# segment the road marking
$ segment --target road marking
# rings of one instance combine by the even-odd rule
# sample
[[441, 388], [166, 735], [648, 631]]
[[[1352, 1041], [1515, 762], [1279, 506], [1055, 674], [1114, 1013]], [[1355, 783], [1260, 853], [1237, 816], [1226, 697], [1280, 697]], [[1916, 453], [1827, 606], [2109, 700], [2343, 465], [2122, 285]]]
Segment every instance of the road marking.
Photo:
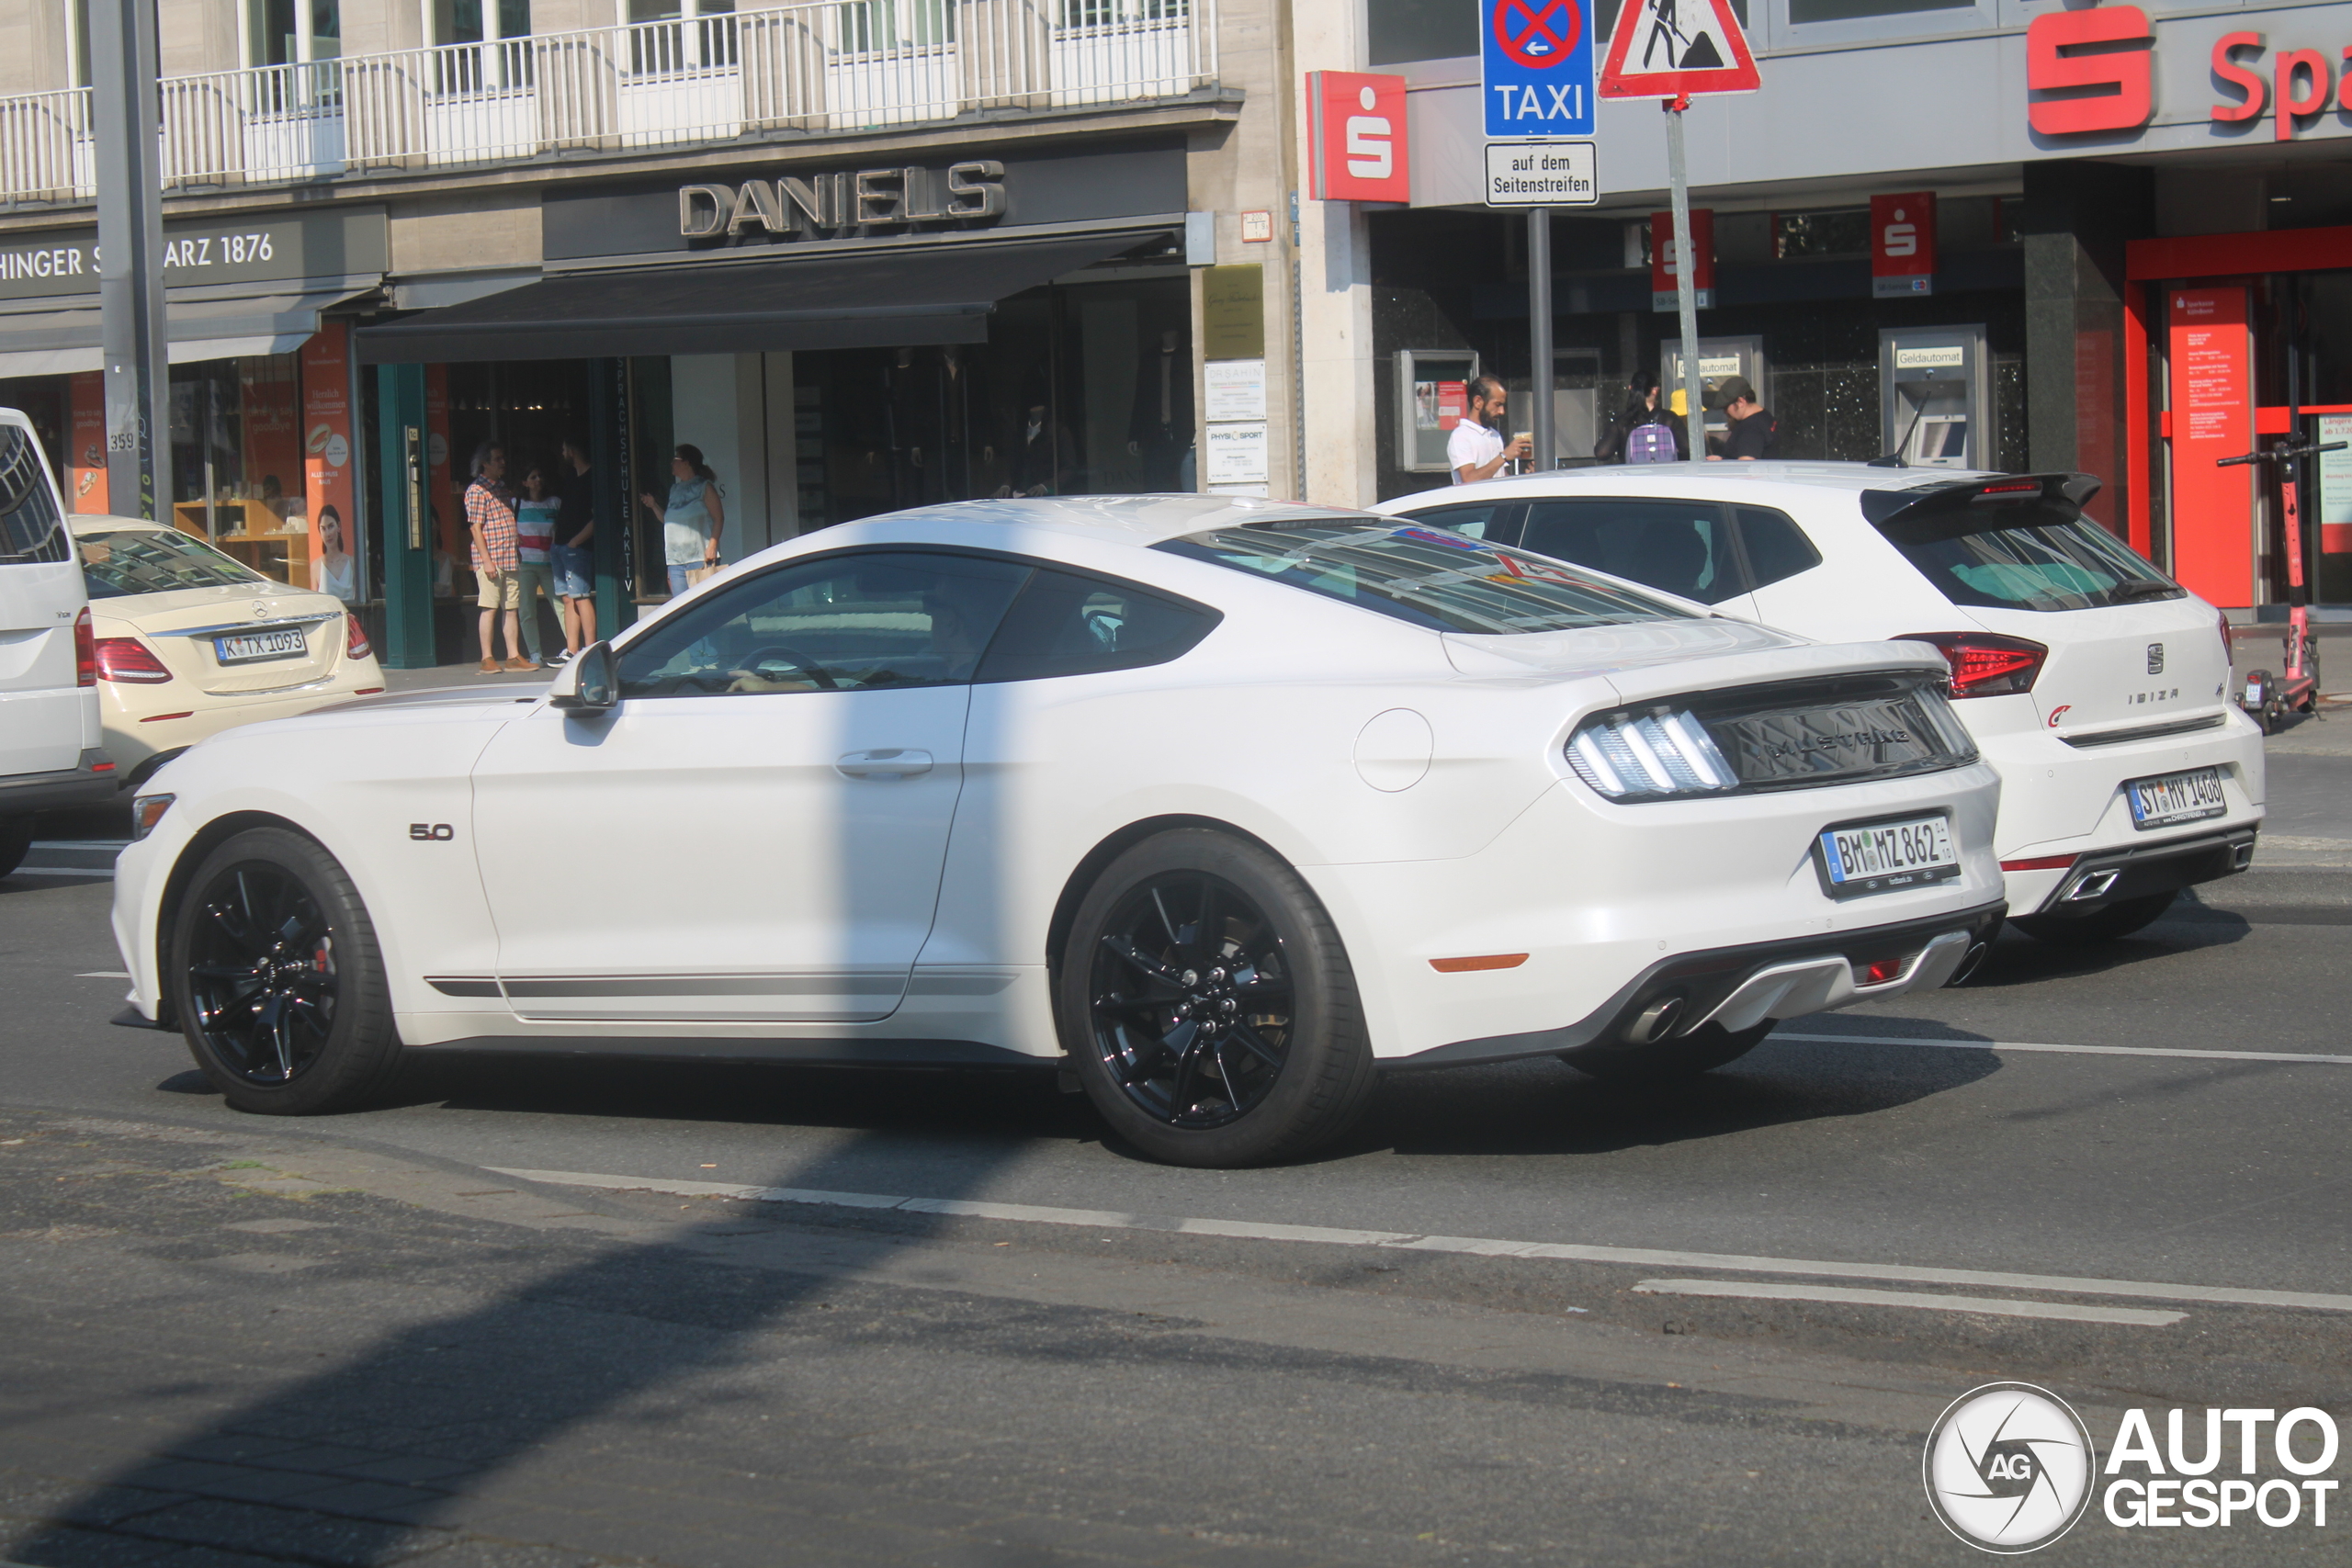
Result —
[[1594, 1245], [1544, 1243], [1093, 1211], [989, 1201], [870, 1194], [504, 1168], [485, 1168], [511, 1178], [556, 1185], [725, 1198], [768, 1202], [884, 1210], [1111, 1229], [1163, 1232], [1330, 1245], [1364, 1246], [1453, 1254], [1572, 1260], [1658, 1268], [1702, 1269], [1997, 1288], [2245, 1306], [2275, 1306], [2352, 1314], [2352, 1295], [2256, 1289], [2241, 1290], [2165, 1282], [2037, 1275], [2001, 1271], [1736, 1255]]
[[128, 972], [115, 971], [99, 971], [76, 973], [73, 977], [86, 978], [127, 979], [131, 977]]
[[67, 867], [34, 867], [21, 865], [7, 874], [22, 876], [71, 876], [107, 880], [114, 880], [114, 873], [109, 869], [73, 868]]
[[2065, 1044], [1844, 1034], [1775, 1032], [1768, 1039], [1790, 1042], [1911, 1046], [1988, 1051], [2232, 1061], [2254, 1061], [2352, 1066], [2352, 1055]]
[[1951, 1296], [1922, 1292], [1758, 1281], [1685, 1280], [1644, 1280], [1633, 1288], [1636, 1292], [1725, 1298], [1804, 1301], [1887, 1306], [2147, 1326], [2167, 1326], [2187, 1317], [2187, 1313], [1995, 1298]]

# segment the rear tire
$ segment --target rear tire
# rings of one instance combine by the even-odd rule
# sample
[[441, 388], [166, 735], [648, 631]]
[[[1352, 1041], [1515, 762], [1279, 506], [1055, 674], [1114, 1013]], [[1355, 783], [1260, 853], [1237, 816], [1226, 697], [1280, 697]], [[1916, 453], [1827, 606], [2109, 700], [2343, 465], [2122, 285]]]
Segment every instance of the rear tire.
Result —
[[1685, 1036], [1645, 1047], [1590, 1049], [1562, 1058], [1579, 1071], [1608, 1082], [1633, 1085], [1667, 1083], [1696, 1077], [1732, 1062], [1750, 1051], [1772, 1032], [1774, 1021], [1736, 1032], [1707, 1023]]
[[380, 1095], [397, 1069], [401, 1056], [380, 953], [366, 908], [341, 865], [316, 842], [288, 829], [264, 828], [240, 833], [213, 849], [199, 865], [174, 918], [167, 977], [170, 998], [197, 1065], [232, 1107], [252, 1113], [288, 1115], [325, 1114], [360, 1108]]
[[34, 837], [34, 821], [30, 817], [0, 819], [0, 876], [10, 874], [19, 866], [28, 852]]
[[2113, 902], [2082, 917], [2047, 914], [2011, 917], [2009, 923], [2037, 940], [2058, 946], [2090, 947], [2133, 934], [2158, 919], [2172, 907], [2178, 896], [2177, 890]]
[[1240, 1168], [1297, 1157], [1344, 1134], [1363, 1114], [1376, 1078], [1370, 1043], [1349, 961], [1328, 914], [1295, 870], [1261, 848], [1217, 831], [1190, 828], [1157, 834], [1119, 855], [1098, 877], [1076, 910], [1056, 987], [1059, 1029], [1071, 1067], [1091, 1101], [1119, 1135], [1155, 1160], [1202, 1168]]

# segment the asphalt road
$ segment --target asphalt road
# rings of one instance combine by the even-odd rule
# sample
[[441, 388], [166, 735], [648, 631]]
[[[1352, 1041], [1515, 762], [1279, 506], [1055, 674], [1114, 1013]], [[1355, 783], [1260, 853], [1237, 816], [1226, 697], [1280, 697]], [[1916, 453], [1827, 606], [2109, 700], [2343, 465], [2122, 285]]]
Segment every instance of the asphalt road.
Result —
[[[0, 1556], [40, 1563], [286, 1562], [1953, 1562], [1972, 1556], [1925, 1509], [1919, 1439], [1944, 1403], [1985, 1380], [2029, 1379], [2074, 1401], [2104, 1450], [2125, 1408], [2302, 1406], [2352, 1417], [2352, 715], [2273, 739], [2272, 828], [2257, 871], [2209, 888], [2141, 937], [2085, 956], [2008, 935], [1970, 987], [1792, 1024], [1736, 1066], [1675, 1092], [1628, 1092], [1546, 1062], [1392, 1080], [1359, 1137], [1306, 1166], [1250, 1172], [1172, 1172], [1109, 1145], [1085, 1106], [1024, 1077], [482, 1061], [437, 1063], [382, 1109], [326, 1122], [271, 1122], [226, 1111], [169, 1036], [108, 1026], [122, 985], [106, 925], [101, 821], [61, 822], [31, 874], [0, 882]], [[2057, 1549], [2071, 1561], [2341, 1559], [2343, 1525], [2128, 1531], [2094, 1511]]]

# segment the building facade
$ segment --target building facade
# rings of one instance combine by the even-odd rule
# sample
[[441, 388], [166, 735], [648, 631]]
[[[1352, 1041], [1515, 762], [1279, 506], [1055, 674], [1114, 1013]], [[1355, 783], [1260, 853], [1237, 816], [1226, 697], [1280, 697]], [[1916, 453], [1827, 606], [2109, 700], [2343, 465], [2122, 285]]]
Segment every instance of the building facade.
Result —
[[[171, 389], [169, 518], [276, 579], [340, 592], [378, 619], [390, 661], [411, 666], [462, 657], [467, 553], [459, 499], [477, 447], [501, 442], [516, 479], [573, 439], [593, 454], [605, 626], [666, 593], [658, 516], [677, 444], [698, 447], [724, 487], [726, 559], [810, 528], [928, 501], [1031, 492], [1297, 490], [1295, 238], [1282, 67], [1289, 15], [1269, 0], [850, 0], [754, 9], [707, 0], [184, 0], [159, 8]], [[0, 81], [0, 398], [34, 414], [78, 510], [105, 511], [86, 0], [8, 0]], [[1218, 451], [1203, 449], [1204, 353], [1219, 361]]]
[[[2288, 582], [2277, 475], [2213, 464], [2286, 433], [2290, 403], [2306, 436], [2352, 439], [2352, 6], [2296, 4], [2073, 5], [2057, 0], [1751, 0], [1739, 9], [1761, 69], [1759, 93], [1695, 100], [1688, 115], [1694, 239], [1702, 242], [1701, 361], [1711, 381], [1744, 373], [1778, 419], [1780, 456], [2092, 471], [2106, 480], [2095, 515], [2211, 600], [2251, 618], [2281, 614]], [[1435, 390], [1476, 367], [1530, 387], [1524, 219], [1485, 209], [1478, 5], [1369, 0], [1363, 67], [1405, 77], [1411, 121], [1412, 204], [1367, 213], [1373, 334], [1361, 378], [1374, 389], [1375, 491], [1385, 497], [1444, 481]], [[1552, 220], [1559, 460], [1580, 462], [1637, 372], [1679, 381], [1670, 282], [1651, 268], [1666, 228], [1666, 147], [1656, 101], [1601, 102], [1597, 134], [1600, 201]], [[2320, 508], [2319, 600], [2352, 605], [2352, 464], [2329, 455], [2313, 462], [2304, 504]], [[1596, 28], [1608, 39], [1618, 7], [1602, 0]]]
[[[724, 0], [182, 0], [159, 7], [172, 384], [170, 517], [274, 577], [342, 592], [376, 620], [397, 665], [464, 655], [460, 489], [481, 442], [545, 466], [568, 436], [593, 452], [605, 626], [666, 592], [653, 517], [676, 443], [697, 446], [726, 487], [728, 559], [810, 528], [926, 501], [1012, 493], [1222, 490], [1351, 504], [1440, 484], [1453, 387], [1482, 371], [1531, 393], [1525, 217], [1487, 206], [1478, 42], [1494, 0], [851, 0], [739, 10]], [[1736, 0], [1763, 75], [1759, 93], [1697, 101], [1689, 115], [1704, 375], [1745, 374], [1778, 419], [1780, 455], [2097, 472], [2098, 518], [2215, 601], [2256, 618], [2286, 596], [2281, 500], [2275, 475], [2212, 464], [2287, 430], [2352, 439], [2352, 4], [2068, 5], [2063, 0]], [[86, 0], [0, 0], [0, 399], [32, 413], [82, 510], [107, 506], [98, 388]], [[1600, 106], [1598, 201], [1551, 220], [1555, 461], [1581, 464], [1636, 374], [1679, 381], [1662, 256], [1665, 141], [1655, 103]], [[1405, 201], [1323, 200], [1304, 84], [1317, 71], [1401, 77]], [[2330, 457], [2314, 468], [2323, 602], [2352, 603], [2352, 466]], [[1605, 42], [1619, 6], [1599, 0], [1591, 26]]]

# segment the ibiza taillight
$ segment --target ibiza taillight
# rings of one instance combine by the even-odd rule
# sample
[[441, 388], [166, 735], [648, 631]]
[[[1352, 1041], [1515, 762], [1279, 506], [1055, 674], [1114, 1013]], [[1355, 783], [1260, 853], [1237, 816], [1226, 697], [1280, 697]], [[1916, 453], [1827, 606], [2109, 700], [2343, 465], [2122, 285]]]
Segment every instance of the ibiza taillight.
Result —
[[1951, 669], [1949, 694], [1955, 699], [2030, 693], [2049, 654], [2047, 646], [2023, 638], [1980, 632], [1908, 634], [1898, 639], [1929, 643], [1944, 655]]
[[95, 654], [97, 677], [109, 682], [133, 683], [164, 683], [174, 679], [172, 673], [143, 643], [133, 637], [108, 637], [96, 640]]

